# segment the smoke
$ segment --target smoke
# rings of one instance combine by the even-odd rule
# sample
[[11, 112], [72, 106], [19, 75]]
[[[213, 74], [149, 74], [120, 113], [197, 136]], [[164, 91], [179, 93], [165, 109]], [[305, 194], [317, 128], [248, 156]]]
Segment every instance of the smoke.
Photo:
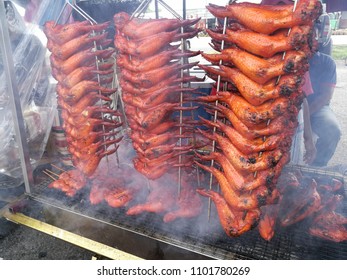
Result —
[[[79, 190], [74, 196], [70, 197], [60, 190], [44, 187], [40, 190], [40, 185], [34, 188], [35, 193], [49, 202], [44, 208], [44, 218], [47, 222], [62, 228], [86, 236], [101, 236], [107, 229], [109, 224], [128, 230], [136, 232], [141, 235], [158, 240], [166, 240], [170, 244], [175, 244], [180, 248], [184, 243], [201, 242], [209, 236], [223, 236], [224, 232], [221, 228], [213, 204], [208, 215], [208, 199], [201, 197], [202, 209], [200, 214], [192, 218], [178, 218], [166, 224], [163, 220], [165, 214], [178, 208], [174, 203], [171, 208], [165, 209], [168, 199], [164, 200], [162, 205], [164, 210], [157, 213], [146, 211], [131, 216], [127, 214], [128, 209], [146, 203], [151, 192], [163, 189], [158, 193], [159, 197], [166, 190], [171, 190], [172, 198], [176, 202], [179, 196], [178, 182], [172, 179], [176, 177], [177, 168], [171, 175], [166, 175], [157, 180], [149, 180], [133, 168], [132, 159], [135, 154], [131, 144], [124, 138], [116, 154], [103, 158], [96, 173], [103, 175], [98, 182], [105, 187], [106, 177], [111, 177], [138, 189], [132, 200], [124, 206], [116, 208], [112, 207], [104, 200], [94, 206], [90, 201], [91, 184], [88, 184]], [[170, 250], [170, 246], [164, 246], [163, 256], [159, 253], [160, 249], [152, 248], [159, 259], [174, 253], [176, 249]], [[52, 180], [39, 171], [43, 186]], [[71, 211], [87, 217], [87, 219], [71, 213]], [[53, 172], [61, 173], [56, 168], [51, 166]], [[194, 189], [198, 180], [194, 177], [194, 182]], [[60, 208], [69, 210], [62, 212]], [[156, 203], [155, 198], [151, 203]], [[101, 223], [95, 220], [103, 221]]]

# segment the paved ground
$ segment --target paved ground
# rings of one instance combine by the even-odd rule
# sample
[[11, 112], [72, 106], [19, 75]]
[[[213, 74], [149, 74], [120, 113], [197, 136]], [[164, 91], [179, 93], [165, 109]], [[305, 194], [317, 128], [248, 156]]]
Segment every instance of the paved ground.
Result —
[[[0, 259], [11, 260], [46, 260], [44, 259], [53, 260], [65, 260], [72, 259], [89, 260], [96, 254], [94, 253], [83, 249], [72, 244], [68, 243], [49, 235], [27, 227], [9, 222], [2, 218], [0, 221]], [[0, 203], [0, 208], [4, 206], [4, 202]]]
[[[2, 239], [0, 235], [0, 258], [7, 260], [91, 260], [95, 253], [89, 251], [51, 236], [23, 226], [11, 225], [11, 229], [9, 234]], [[0, 226], [8, 226], [10, 225], [5, 225], [0, 222]]]
[[[347, 153], [347, 149], [344, 147], [347, 147], [347, 104], [346, 100], [347, 86], [347, 69], [346, 60], [339, 60], [341, 61], [336, 61], [337, 65], [337, 84], [333, 98], [331, 104], [331, 106], [335, 112], [341, 125], [342, 131], [342, 136], [340, 142], [338, 146], [335, 154], [329, 163], [329, 165], [346, 164]], [[347, 35], [333, 35], [332, 38], [334, 45], [347, 45]]]
[[337, 61], [337, 84], [331, 104], [332, 108], [336, 114], [341, 126], [342, 130], [342, 136], [335, 153], [329, 164], [330, 165], [340, 164], [347, 163], [346, 159], [347, 159], [347, 110], [346, 111], [347, 105], [347, 101], [346, 96], [347, 92], [347, 66], [344, 61]]

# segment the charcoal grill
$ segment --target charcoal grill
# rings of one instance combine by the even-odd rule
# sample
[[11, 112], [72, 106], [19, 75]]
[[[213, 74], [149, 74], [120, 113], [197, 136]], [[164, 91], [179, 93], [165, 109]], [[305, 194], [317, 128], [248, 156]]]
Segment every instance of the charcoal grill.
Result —
[[[305, 222], [298, 223], [292, 226], [284, 228], [279, 226], [276, 230], [273, 239], [269, 242], [262, 239], [256, 229], [250, 231], [237, 238], [229, 238], [221, 228], [218, 218], [213, 209], [208, 222], [207, 213], [203, 213], [195, 219], [189, 220], [178, 220], [168, 224], [164, 223], [159, 215], [150, 213], [136, 216], [127, 216], [124, 209], [110, 207], [106, 204], [93, 205], [89, 203], [88, 191], [78, 193], [74, 198], [69, 198], [59, 191], [47, 187], [50, 181], [45, 178], [34, 187], [32, 192], [23, 199], [31, 202], [19, 209], [25, 214], [42, 220], [42, 209], [67, 212], [71, 215], [82, 217], [90, 222], [91, 227], [101, 225], [110, 227], [112, 240], [112, 235], [116, 238], [119, 234], [127, 236], [127, 241], [136, 247], [141, 247], [144, 242], [153, 242], [159, 246], [169, 247], [176, 251], [176, 258], [187, 258], [187, 252], [190, 258], [231, 259], [281, 260], [294, 259], [300, 260], [307, 259], [347, 259], [347, 242], [337, 243], [314, 237], [308, 234]], [[299, 169], [305, 175], [321, 176], [327, 180], [337, 178], [345, 183], [344, 176], [338, 173], [323, 170], [297, 166], [286, 166], [287, 170]], [[344, 199], [343, 210], [346, 216], [347, 203]], [[115, 243], [111, 245], [118, 247], [123, 245]], [[111, 232], [117, 230], [117, 235]], [[99, 238], [92, 235], [92, 239]], [[159, 256], [165, 258], [168, 256]]]

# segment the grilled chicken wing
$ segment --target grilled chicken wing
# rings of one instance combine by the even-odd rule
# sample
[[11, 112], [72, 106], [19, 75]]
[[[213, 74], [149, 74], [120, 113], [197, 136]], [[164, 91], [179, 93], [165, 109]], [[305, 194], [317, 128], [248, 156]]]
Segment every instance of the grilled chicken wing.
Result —
[[214, 203], [216, 207], [220, 222], [221, 225], [226, 234], [231, 237], [236, 237], [241, 235], [246, 232], [255, 227], [260, 215], [260, 210], [240, 211], [231, 208], [223, 197], [219, 194], [211, 190], [197, 189], [197, 191], [200, 195], [205, 196], [211, 198]]
[[212, 75], [219, 75], [223, 77], [228, 81], [232, 82], [236, 87], [244, 99], [248, 101], [251, 105], [257, 106], [261, 105], [267, 101], [270, 101], [277, 98], [282, 97], [288, 98], [290, 96], [300, 91], [300, 87], [303, 81], [302, 77], [295, 75], [296, 76], [290, 75], [284, 76], [279, 79], [275, 78], [272, 79], [264, 85], [260, 84], [249, 78], [236, 68], [232, 68], [221, 65], [219, 69], [212, 67], [200, 65], [200, 67], [206, 71], [208, 75], [212, 73]]
[[[296, 26], [291, 29], [289, 36], [286, 32], [279, 31], [272, 35], [268, 35], [259, 33], [246, 29], [237, 30], [227, 29], [225, 34], [221, 34], [208, 29], [207, 32], [213, 40], [220, 41], [224, 40], [229, 43], [235, 44], [240, 48], [246, 51], [264, 58], [271, 58], [276, 54], [292, 50], [298, 50], [305, 51], [310, 56], [315, 49], [315, 45], [313, 42], [313, 33], [310, 26]], [[216, 48], [220, 51], [218, 47]]]
[[[312, 0], [300, 0], [294, 12], [290, 12], [290, 6], [286, 9], [279, 9], [275, 10], [272, 8], [268, 9], [267, 6], [258, 5], [258, 7], [254, 5], [252, 6], [240, 3], [227, 5], [226, 8], [214, 5], [210, 5], [206, 7], [212, 14], [218, 17], [232, 17], [250, 29], [260, 33], [271, 34], [278, 29], [289, 28], [300, 25], [308, 25], [314, 22], [322, 12], [322, 5], [320, 1]], [[293, 5], [290, 5], [292, 8], [294, 11]]]
[[277, 217], [278, 217], [279, 205], [277, 204], [272, 205], [270, 204], [271, 205], [266, 205], [261, 207], [261, 214], [258, 225], [258, 229], [261, 236], [264, 240], [269, 241], [272, 239], [275, 233], [275, 229]]
[[220, 103], [219, 102], [217, 106], [206, 104], [208, 107], [221, 113], [221, 117], [225, 117], [232, 125], [238, 132], [246, 138], [252, 140], [259, 137], [268, 136], [281, 133], [285, 127], [289, 130], [294, 130], [297, 126], [297, 120], [290, 116], [286, 113], [276, 118], [269, 123], [263, 124], [253, 124], [247, 123], [247, 125], [240, 120], [234, 113], [231, 109], [227, 107]]
[[[229, 48], [222, 51], [221, 54], [201, 54], [205, 59], [215, 64], [220, 62], [220, 61], [232, 63], [237, 69], [231, 69], [238, 73], [242, 73], [255, 83], [264, 84], [272, 79], [291, 73], [295, 73], [302, 74], [308, 70], [308, 62], [307, 53], [296, 51], [288, 51], [282, 60], [283, 55], [278, 55], [269, 59], [264, 59], [237, 48]], [[242, 79], [242, 75], [232, 74], [228, 77], [237, 85], [248, 84], [249, 80]], [[227, 71], [226, 66], [223, 70]], [[241, 80], [239, 84], [237, 80]]]
[[266, 151], [259, 157], [259, 153], [257, 153], [246, 155], [240, 152], [227, 138], [220, 135], [216, 133], [211, 135], [201, 130], [199, 130], [202, 135], [209, 139], [216, 141], [225, 155], [229, 159], [236, 169], [242, 172], [253, 172], [263, 170], [274, 167], [276, 165], [283, 155], [282, 150]]
[[185, 27], [193, 25], [197, 23], [201, 18], [190, 20], [169, 19], [145, 20], [139, 20], [135, 18], [130, 19], [130, 15], [124, 12], [121, 12], [114, 15], [113, 19], [116, 26], [120, 32], [133, 39], [141, 39], [163, 32], [176, 30], [181, 27]]
[[[268, 101], [258, 106], [254, 106], [249, 103], [243, 98], [237, 95], [230, 92], [218, 92], [218, 95], [212, 96], [201, 96], [196, 99], [199, 101], [205, 101], [209, 102], [219, 100], [219, 101], [227, 103], [233, 112], [237, 117], [242, 122], [248, 127], [252, 127], [254, 125], [264, 124], [263, 128], [269, 120], [275, 119], [281, 115], [291, 112], [292, 115], [298, 112], [298, 108], [293, 104], [295, 100], [293, 100], [283, 97]], [[301, 93], [296, 93], [301, 95]]]

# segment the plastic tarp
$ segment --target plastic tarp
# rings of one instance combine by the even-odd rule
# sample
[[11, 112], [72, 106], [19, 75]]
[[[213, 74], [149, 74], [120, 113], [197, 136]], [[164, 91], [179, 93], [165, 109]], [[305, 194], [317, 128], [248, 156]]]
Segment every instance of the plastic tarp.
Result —
[[[56, 107], [55, 85], [50, 82], [50, 76], [48, 56], [46, 51], [45, 42], [41, 39], [46, 37], [39, 35], [43, 34], [38, 24], [33, 23], [29, 24], [25, 22], [19, 14], [14, 5], [10, 1], [5, 2], [7, 24], [9, 32], [14, 65], [14, 73], [24, 119], [26, 138], [29, 146], [30, 158], [34, 165], [40, 160], [45, 149], [50, 132]], [[0, 51], [0, 132], [2, 136], [0, 142], [0, 173], [16, 178], [21, 175], [20, 161], [17, 143], [16, 142], [11, 109], [4, 69], [4, 62], [3, 55]]]

